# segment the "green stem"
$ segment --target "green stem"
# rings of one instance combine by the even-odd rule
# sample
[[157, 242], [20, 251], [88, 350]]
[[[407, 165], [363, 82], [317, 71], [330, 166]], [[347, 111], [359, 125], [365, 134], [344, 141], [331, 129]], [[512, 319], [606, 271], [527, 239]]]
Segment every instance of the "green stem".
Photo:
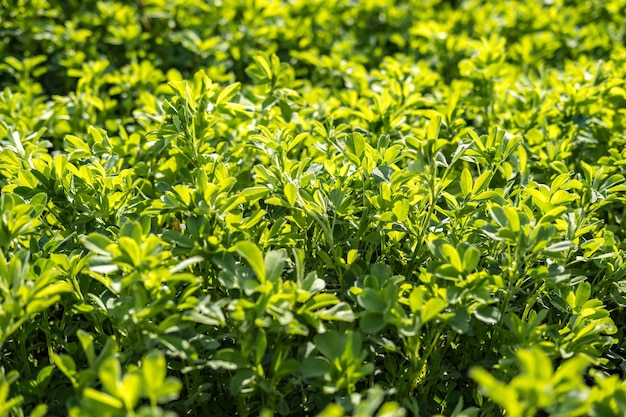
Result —
[[20, 351], [22, 358], [22, 368], [24, 371], [24, 373], [27, 378], [31, 376], [31, 372], [28, 359], [28, 354], [26, 350], [26, 335], [23, 329], [22, 329], [20, 333]]

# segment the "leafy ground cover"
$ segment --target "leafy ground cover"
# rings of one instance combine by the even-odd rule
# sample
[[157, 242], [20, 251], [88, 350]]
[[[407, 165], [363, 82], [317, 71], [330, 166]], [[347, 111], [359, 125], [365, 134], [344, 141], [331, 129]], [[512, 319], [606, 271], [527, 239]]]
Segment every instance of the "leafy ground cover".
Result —
[[626, 416], [624, 313], [626, 302], [625, 229], [626, 0], [589, 1], [245, 0], [222, 1], [180, 0], [94, 1], [0, 0], [0, 416], [206, 416], [501, 416]]

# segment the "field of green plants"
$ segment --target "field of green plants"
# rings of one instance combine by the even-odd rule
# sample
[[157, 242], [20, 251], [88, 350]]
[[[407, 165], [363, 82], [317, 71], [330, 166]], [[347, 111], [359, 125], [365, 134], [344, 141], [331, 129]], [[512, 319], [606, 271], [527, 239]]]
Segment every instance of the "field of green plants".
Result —
[[233, 416], [397, 417], [401, 416], [622, 417], [626, 414], [626, 111], [626, 0], [451, 0], [0, 0], [0, 417]]

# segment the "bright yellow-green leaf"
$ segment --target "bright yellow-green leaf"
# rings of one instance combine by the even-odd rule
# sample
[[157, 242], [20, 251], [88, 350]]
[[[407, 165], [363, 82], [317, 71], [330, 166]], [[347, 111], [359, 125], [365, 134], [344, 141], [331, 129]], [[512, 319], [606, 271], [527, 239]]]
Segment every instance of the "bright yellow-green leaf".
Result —
[[460, 186], [463, 197], [467, 197], [472, 191], [473, 185], [473, 180], [472, 176], [470, 172], [466, 167], [462, 172], [460, 178]]
[[241, 83], [237, 82], [235, 83], [230, 85], [223, 89], [218, 96], [216, 100], [216, 105], [218, 106], [227, 102], [233, 97], [237, 94], [240, 88], [240, 84]]
[[291, 182], [287, 182], [284, 187], [284, 190], [285, 196], [290, 206], [294, 207], [297, 199], [297, 190], [296, 186], [292, 183]]
[[463, 267], [461, 259], [459, 254], [455, 247], [445, 242], [441, 247], [441, 251], [446, 257], [449, 263], [459, 272], [463, 271]]

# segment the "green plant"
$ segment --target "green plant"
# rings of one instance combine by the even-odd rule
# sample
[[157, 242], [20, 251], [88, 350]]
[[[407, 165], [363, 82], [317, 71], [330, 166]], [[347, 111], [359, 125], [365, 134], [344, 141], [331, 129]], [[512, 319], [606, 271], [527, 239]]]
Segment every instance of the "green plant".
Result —
[[574, 2], [438, 1], [309, 1], [241, 0], [230, 1], [0, 0], [0, 416], [103, 415], [113, 416], [238, 415], [377, 416], [624, 415], [626, 271], [624, 235], [626, 61], [624, 0]]

